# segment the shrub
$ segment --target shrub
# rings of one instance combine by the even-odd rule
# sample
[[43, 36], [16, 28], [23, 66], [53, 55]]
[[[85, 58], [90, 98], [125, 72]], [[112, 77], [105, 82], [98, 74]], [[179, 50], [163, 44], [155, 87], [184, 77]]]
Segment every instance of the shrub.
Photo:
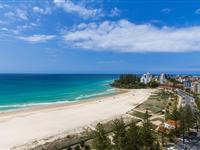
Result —
[[89, 145], [85, 145], [84, 148], [84, 150], [91, 150], [91, 147]]
[[69, 146], [68, 145], [67, 150], [71, 150], [73, 149]]
[[75, 150], [81, 150], [80, 146], [78, 144], [75, 148]]
[[81, 141], [80, 144], [82, 148], [85, 146], [85, 141]]

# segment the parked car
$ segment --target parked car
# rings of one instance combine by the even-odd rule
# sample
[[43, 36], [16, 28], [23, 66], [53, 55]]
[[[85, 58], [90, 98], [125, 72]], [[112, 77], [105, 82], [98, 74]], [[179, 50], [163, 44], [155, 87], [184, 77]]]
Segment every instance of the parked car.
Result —
[[170, 146], [172, 147], [168, 147], [167, 150], [178, 150], [174, 147], [176, 146]]
[[176, 145], [172, 143], [170, 144], [165, 145], [166, 149], [169, 150], [177, 150], [175, 146]]

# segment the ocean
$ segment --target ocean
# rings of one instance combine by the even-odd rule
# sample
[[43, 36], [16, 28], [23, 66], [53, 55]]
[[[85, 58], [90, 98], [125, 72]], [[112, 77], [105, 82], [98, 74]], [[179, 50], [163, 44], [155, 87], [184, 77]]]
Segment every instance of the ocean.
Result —
[[112, 94], [116, 91], [111, 87], [109, 85], [113, 80], [117, 79], [118, 75], [100, 75], [94, 74], [89, 75], [83, 74], [84, 75], [78, 74], [0, 74], [0, 110], [4, 110], [17, 109], [37, 105], [43, 105], [57, 103], [61, 103], [79, 101], [89, 98], [106, 95]]

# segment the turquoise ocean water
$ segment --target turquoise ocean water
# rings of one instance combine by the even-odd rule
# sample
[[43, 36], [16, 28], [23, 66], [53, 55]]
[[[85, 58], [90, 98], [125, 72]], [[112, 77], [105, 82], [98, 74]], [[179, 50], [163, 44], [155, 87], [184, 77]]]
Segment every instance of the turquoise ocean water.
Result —
[[57, 103], [69, 102], [78, 101], [89, 98], [111, 94], [115, 92], [113, 88], [108, 85], [119, 76], [115, 75], [74, 75], [64, 74], [60, 75], [56, 74], [26, 74], [0, 74], [0, 110], [5, 110], [21, 108], [30, 106]]

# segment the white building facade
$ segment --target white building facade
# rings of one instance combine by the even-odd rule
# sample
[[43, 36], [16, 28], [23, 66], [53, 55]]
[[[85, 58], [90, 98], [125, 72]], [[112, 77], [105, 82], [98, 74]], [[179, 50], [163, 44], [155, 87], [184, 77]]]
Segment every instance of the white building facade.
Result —
[[152, 78], [152, 76], [149, 72], [145, 74], [141, 77], [140, 82], [146, 84], [150, 82], [151, 82]]
[[166, 81], [165, 76], [166, 75], [162, 73], [160, 76], [160, 84], [164, 84]]
[[200, 94], [200, 83], [198, 82], [193, 82], [191, 88], [191, 90], [195, 93]]

